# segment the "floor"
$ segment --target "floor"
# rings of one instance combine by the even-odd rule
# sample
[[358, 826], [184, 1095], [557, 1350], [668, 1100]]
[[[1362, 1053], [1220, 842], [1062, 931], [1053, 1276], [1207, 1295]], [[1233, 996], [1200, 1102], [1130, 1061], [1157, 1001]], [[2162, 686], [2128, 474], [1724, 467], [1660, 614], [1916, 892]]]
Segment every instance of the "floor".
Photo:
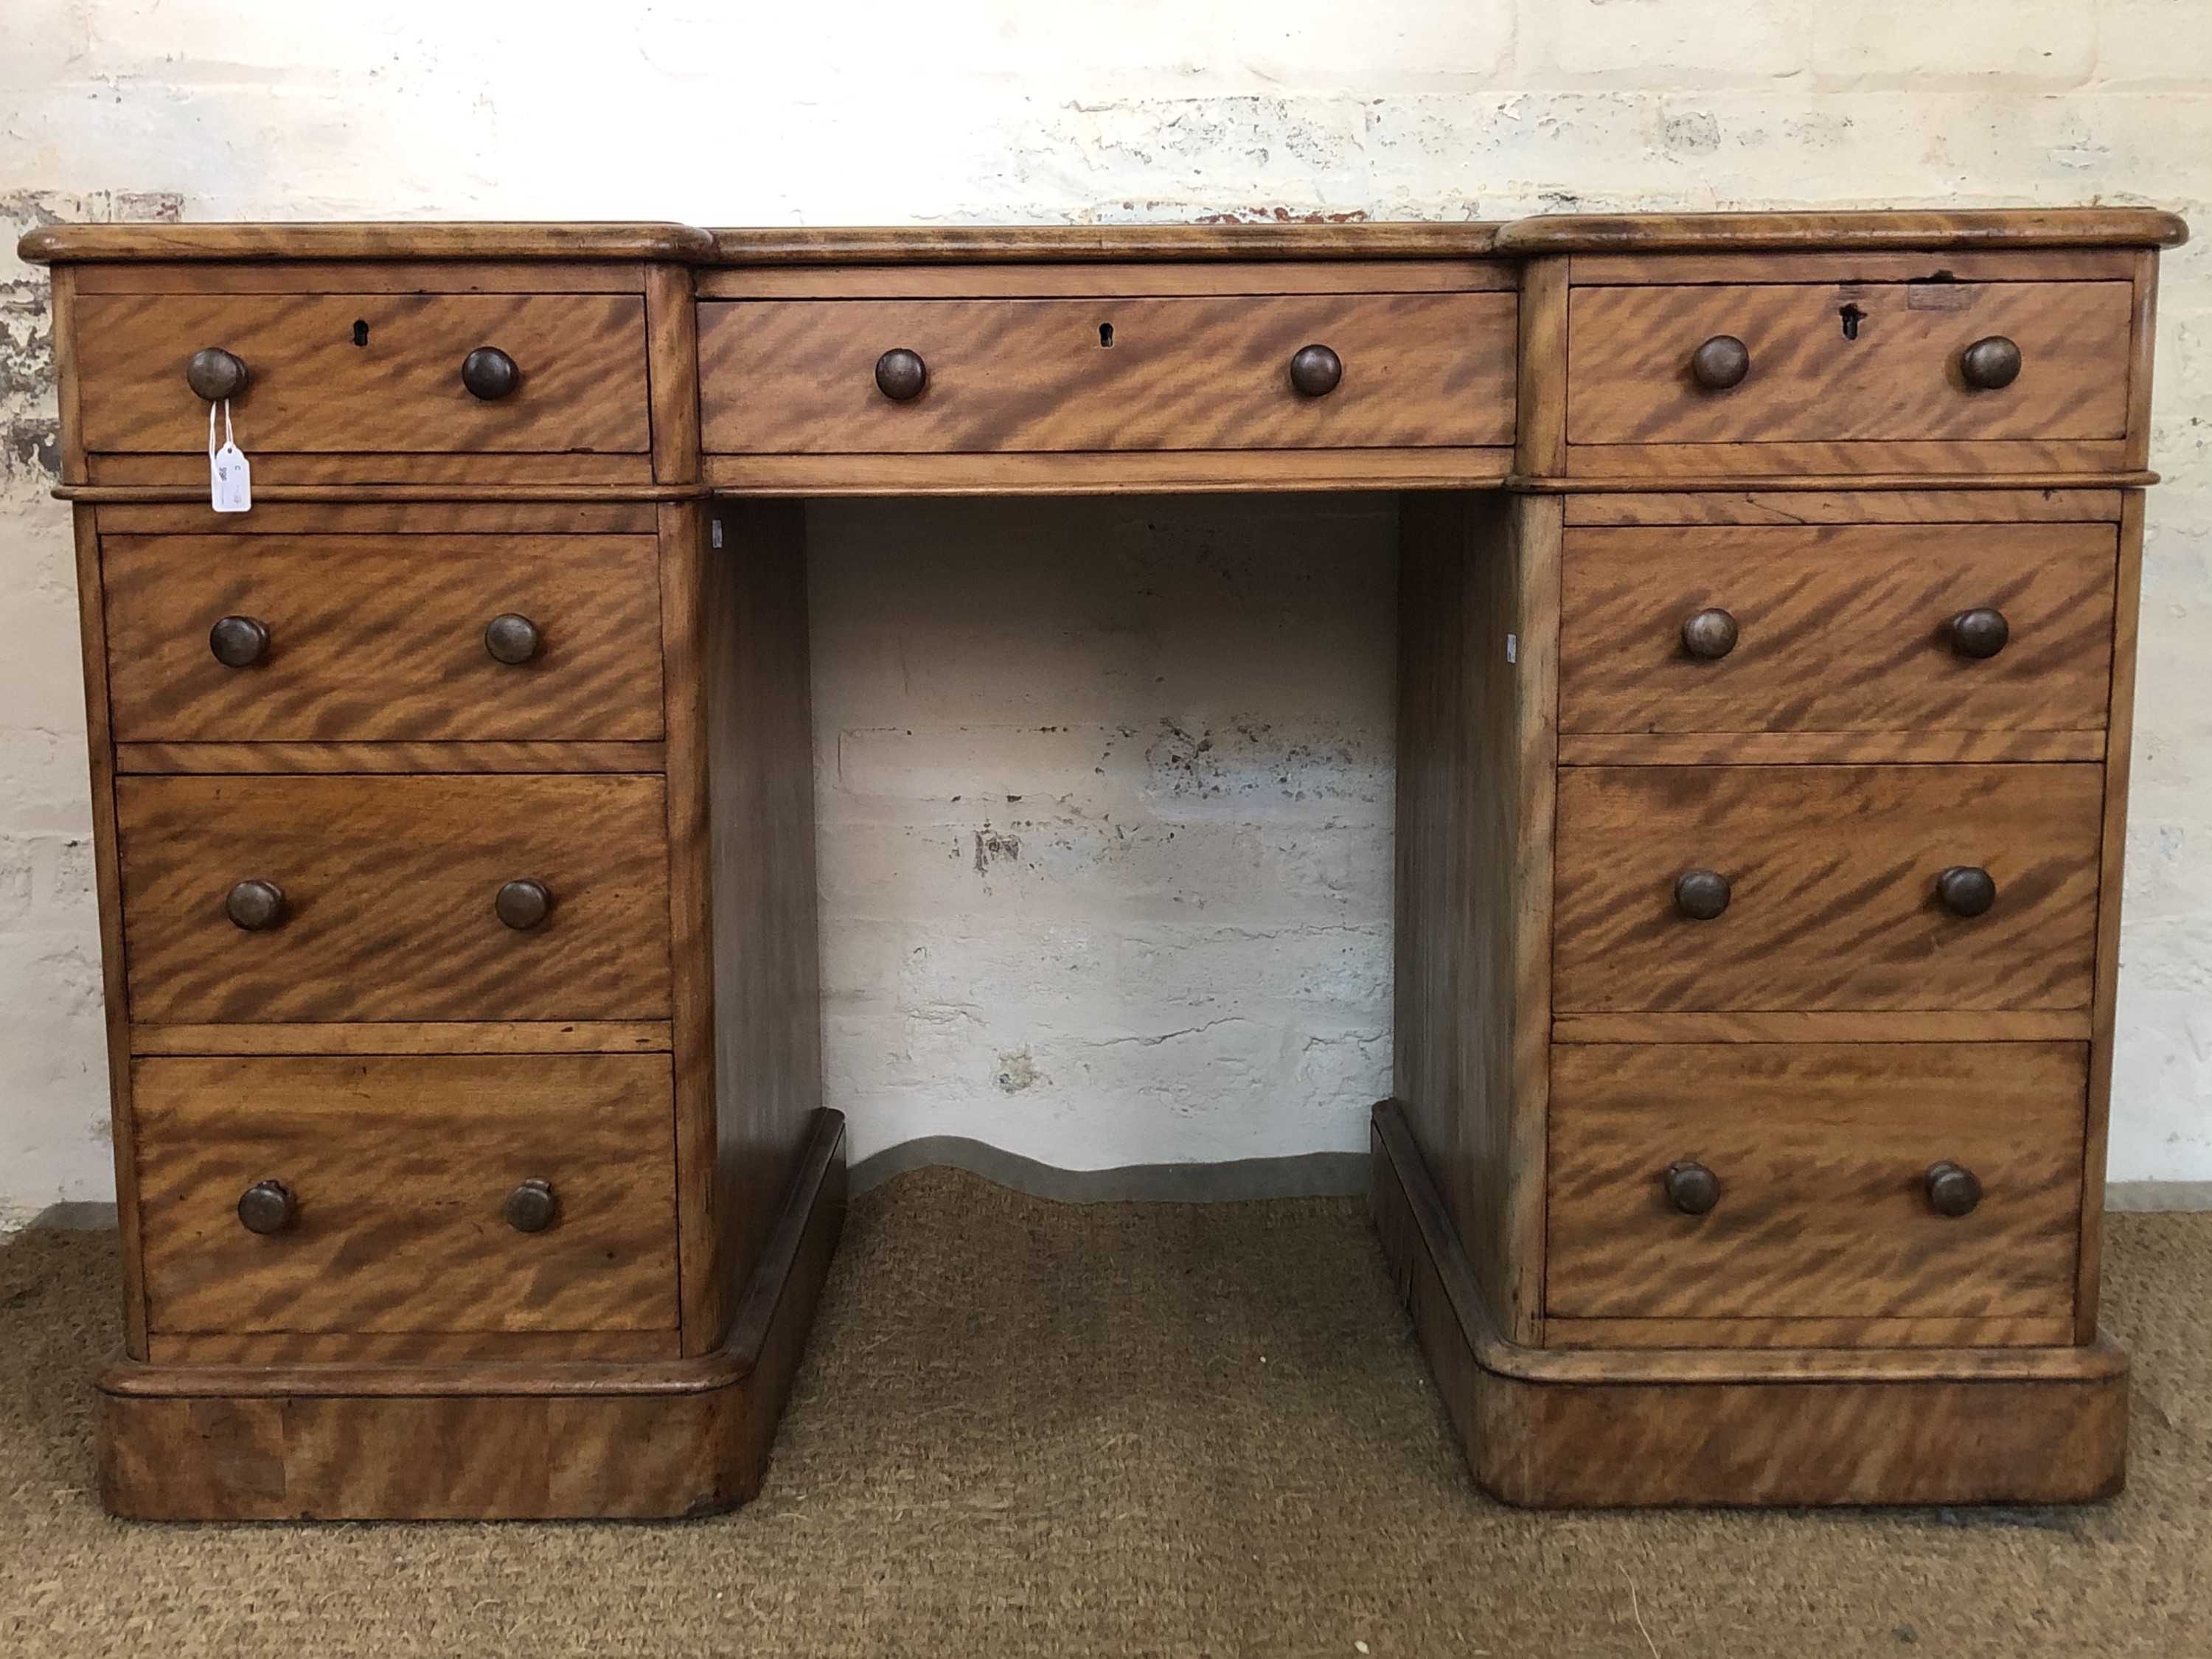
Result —
[[0, 1245], [0, 1654], [36, 1656], [613, 1655], [1459, 1655], [1680, 1659], [1719, 1656], [2209, 1654], [2212, 1635], [2212, 1215], [2123, 1215], [2111, 1221], [2107, 1323], [2136, 1356], [2132, 1483], [2115, 1503], [2077, 1510], [1536, 1515], [1498, 1507], [1472, 1490], [1357, 1201], [1322, 1198], [1208, 1206], [1049, 1204], [946, 1170], [904, 1174], [859, 1200], [763, 1498], [738, 1515], [678, 1524], [148, 1526], [112, 1522], [94, 1504], [88, 1376], [117, 1341], [112, 1237], [33, 1231]]

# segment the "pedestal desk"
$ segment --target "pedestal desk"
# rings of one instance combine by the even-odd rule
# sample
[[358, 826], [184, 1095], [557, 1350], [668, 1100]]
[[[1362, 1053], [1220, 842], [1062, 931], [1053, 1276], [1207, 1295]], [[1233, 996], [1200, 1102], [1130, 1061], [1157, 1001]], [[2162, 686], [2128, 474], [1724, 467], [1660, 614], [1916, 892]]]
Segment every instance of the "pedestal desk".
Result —
[[[1375, 1221], [1481, 1486], [1533, 1505], [2089, 1500], [2122, 1481], [2127, 1365], [2097, 1326], [2100, 1235], [2157, 252], [2185, 231], [2158, 212], [2087, 210], [1548, 217], [1504, 224], [713, 232], [655, 225], [53, 226], [23, 244], [53, 269], [65, 495], [75, 506], [125, 1288], [126, 1352], [100, 1379], [102, 1493], [138, 1517], [662, 1516], [724, 1508], [755, 1492], [841, 1224], [843, 1127], [821, 1098], [804, 501], [842, 494], [1402, 491], [1395, 1097], [1373, 1109]], [[250, 511], [211, 511], [208, 450], [227, 425], [252, 464]]]

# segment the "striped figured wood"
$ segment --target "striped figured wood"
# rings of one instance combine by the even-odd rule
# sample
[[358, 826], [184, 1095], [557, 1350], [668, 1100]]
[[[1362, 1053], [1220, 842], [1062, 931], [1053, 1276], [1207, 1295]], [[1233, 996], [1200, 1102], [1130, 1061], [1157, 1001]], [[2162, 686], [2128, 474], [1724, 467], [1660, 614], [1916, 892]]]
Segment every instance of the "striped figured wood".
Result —
[[[2086, 1043], [1578, 1045], [1555, 1049], [1552, 1066], [1546, 1310], [1562, 1318], [1961, 1318], [2047, 1320], [2042, 1342], [2069, 1341], [2081, 1190], [2087, 1045]], [[1982, 1182], [1981, 1203], [1961, 1218], [1936, 1213], [1923, 1192], [1926, 1170], [1942, 1160], [1965, 1165]], [[1705, 1215], [1685, 1215], [1668, 1201], [1662, 1181], [1670, 1164], [1693, 1158], [1719, 1176], [1720, 1199]]]
[[[185, 364], [201, 348], [219, 347], [244, 360], [251, 376], [247, 390], [229, 405], [238, 442], [246, 453], [332, 452], [640, 453], [650, 450], [644, 298], [637, 295], [400, 293], [87, 295], [76, 318], [83, 445], [88, 452], [204, 453], [207, 446], [209, 406], [186, 386]], [[475, 398], [460, 381], [462, 360], [484, 345], [507, 351], [522, 372], [518, 389], [495, 402]], [[356, 346], [357, 324], [366, 325], [366, 344]]]
[[[1873, 283], [1752, 286], [1599, 287], [1576, 289], [1570, 301], [1568, 441], [1572, 445], [1759, 443], [1927, 440], [1995, 441], [2117, 440], [2127, 433], [2133, 287], [2127, 282], [2036, 283]], [[2013, 339], [2025, 360], [2017, 380], [2001, 390], [1972, 390], [1961, 380], [1957, 358], [1969, 343], [1996, 334]], [[1750, 372], [1727, 391], [1705, 391], [1688, 374], [1692, 353], [1713, 336], [1735, 336], [1749, 349]], [[1845, 337], [1840, 313], [1849, 304], [1863, 313], [1855, 338]]]
[[[657, 740], [663, 735], [658, 541], [644, 536], [233, 536], [104, 537], [101, 550], [114, 728], [118, 741]], [[254, 617], [270, 631], [267, 657], [246, 669], [224, 666], [210, 650], [209, 627], [231, 614]], [[486, 623], [512, 611], [536, 623], [543, 643], [530, 661], [511, 665], [493, 659], [485, 645]]]
[[[699, 343], [705, 449], [711, 453], [925, 453], [1462, 447], [1511, 444], [1515, 421], [1516, 295], [1472, 292], [1078, 300], [709, 301], [701, 304]], [[929, 368], [927, 390], [903, 404], [884, 397], [872, 380], [878, 356], [896, 347], [919, 352]], [[1321, 397], [1300, 396], [1287, 376], [1292, 355], [1316, 343], [1332, 348], [1344, 365], [1340, 385]]]
[[[2029, 765], [1571, 767], [1561, 769], [1559, 791], [1554, 1006], [1562, 1012], [1889, 1009], [2085, 1009], [2090, 1003], [2099, 894], [2103, 768], [2089, 763]], [[1979, 917], [1954, 916], [1937, 901], [1936, 877], [1954, 865], [1984, 868], [1996, 885], [1996, 904]], [[1674, 902], [1675, 879], [1692, 868], [1720, 872], [1733, 888], [1725, 912], [1712, 920], [1692, 920]]]
[[[647, 775], [489, 776], [125, 776], [116, 784], [131, 1016], [137, 1022], [660, 1020], [671, 1012], [664, 781]], [[246, 878], [275, 883], [285, 896], [285, 919], [263, 932], [243, 932], [225, 915], [228, 888]], [[496, 890], [516, 878], [543, 881], [554, 896], [550, 916], [526, 932], [507, 927], [493, 910]]]
[[[1569, 733], [2091, 732], [2102, 733], [2109, 691], [2118, 533], [2114, 525], [1956, 525], [1571, 529], [1566, 532], [1562, 583], [1560, 726]], [[2009, 623], [2008, 641], [1995, 657], [1974, 660], [1952, 649], [1948, 623], [1961, 611], [1995, 606]], [[1682, 645], [1683, 620], [1708, 606], [1727, 610], [1740, 629], [1735, 648], [1717, 660], [1692, 657]]]
[[[678, 1318], [671, 1070], [666, 1055], [539, 1055], [528, 1056], [154, 1058], [134, 1062], [142, 1222], [151, 1328], [176, 1333], [629, 1330], [663, 1334], [641, 1353], [673, 1352]], [[258, 1236], [242, 1226], [234, 1208], [247, 1187], [273, 1179], [295, 1194], [297, 1216], [282, 1232]], [[520, 1183], [535, 1178], [550, 1182], [558, 1206], [555, 1223], [538, 1233], [519, 1232], [502, 1218], [501, 1205]]]

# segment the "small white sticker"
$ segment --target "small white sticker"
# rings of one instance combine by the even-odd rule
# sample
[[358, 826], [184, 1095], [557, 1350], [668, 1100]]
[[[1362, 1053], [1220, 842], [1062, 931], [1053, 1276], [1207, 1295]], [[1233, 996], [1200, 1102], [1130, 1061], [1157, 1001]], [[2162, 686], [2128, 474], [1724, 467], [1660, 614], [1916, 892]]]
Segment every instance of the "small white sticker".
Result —
[[1505, 654], [1507, 662], [1511, 665], [1517, 661], [1517, 635], [1510, 632], [1505, 638]]
[[211, 507], [216, 513], [239, 514], [248, 512], [251, 507], [251, 465], [234, 441], [228, 398], [222, 403], [225, 441], [218, 449], [215, 442], [216, 407], [210, 404], [209, 441], [211, 476]]

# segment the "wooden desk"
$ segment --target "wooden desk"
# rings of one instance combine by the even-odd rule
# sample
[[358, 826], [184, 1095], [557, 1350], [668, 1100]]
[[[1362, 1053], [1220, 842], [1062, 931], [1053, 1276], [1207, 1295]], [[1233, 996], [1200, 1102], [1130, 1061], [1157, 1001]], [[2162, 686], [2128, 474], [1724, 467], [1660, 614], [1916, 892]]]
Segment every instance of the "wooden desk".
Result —
[[[52, 227], [22, 247], [54, 267], [66, 496], [76, 503], [126, 1295], [127, 1353], [100, 1379], [104, 1498], [145, 1517], [674, 1516], [732, 1505], [756, 1491], [843, 1212], [842, 1120], [821, 1107], [803, 498], [845, 494], [1403, 490], [1395, 1097], [1374, 1109], [1376, 1220], [1482, 1486], [1518, 1504], [2081, 1501], [2122, 1480], [2126, 1361], [2097, 1328], [2098, 1257], [2157, 253], [2185, 234], [2167, 215], [2093, 210], [1545, 218], [1508, 224], [707, 233], [673, 226]], [[252, 511], [218, 516], [207, 501], [210, 400], [225, 396], [254, 469]]]

